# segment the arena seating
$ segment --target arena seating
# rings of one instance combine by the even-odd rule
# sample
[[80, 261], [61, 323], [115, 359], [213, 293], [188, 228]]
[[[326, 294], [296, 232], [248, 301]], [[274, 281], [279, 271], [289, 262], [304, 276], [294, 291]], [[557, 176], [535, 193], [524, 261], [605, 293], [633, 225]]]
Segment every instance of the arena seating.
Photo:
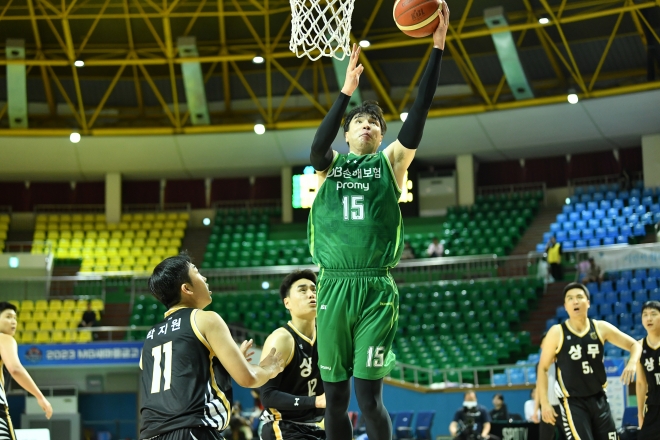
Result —
[[148, 272], [164, 258], [178, 253], [185, 232], [189, 213], [171, 213], [149, 213], [123, 214], [120, 224], [107, 224], [103, 214], [41, 214], [37, 216], [32, 253], [38, 254], [46, 252], [50, 243], [56, 259], [64, 260], [69, 259], [82, 260], [81, 273], [127, 272]]
[[70, 343], [75, 342], [84, 343], [92, 341], [92, 333], [88, 331], [78, 331], [77, 329], [83, 314], [87, 309], [88, 303], [91, 304], [91, 309], [96, 312], [98, 321], [105, 307], [103, 301], [99, 299], [88, 300], [84, 299], [75, 300], [71, 299], [62, 300], [56, 299], [49, 300], [33, 300], [9, 301], [18, 308], [18, 324], [15, 336], [17, 343], [22, 344], [40, 343], [44, 344], [55, 343]]
[[10, 217], [9, 214], [0, 214], [0, 253], [4, 252], [3, 251], [5, 246], [5, 242], [7, 238], [7, 233], [10, 221]]
[[[646, 334], [641, 321], [641, 310], [644, 302], [651, 300], [660, 300], [660, 268], [645, 268], [633, 270], [625, 270], [618, 272], [608, 272], [602, 284], [592, 283], [587, 284], [591, 295], [589, 315], [591, 318], [604, 320], [616, 326], [636, 339], [641, 339]], [[563, 306], [558, 306], [556, 316], [547, 321], [546, 328], [548, 329], [553, 325], [564, 321], [569, 316]], [[623, 352], [618, 348], [608, 344], [606, 348], [606, 356], [622, 356]]]
[[618, 184], [582, 187], [577, 187], [574, 195], [569, 198], [554, 223], [550, 224], [550, 231], [544, 234], [543, 243], [537, 244], [537, 252], [544, 252], [547, 243], [553, 235], [562, 245], [564, 250], [581, 249], [616, 244], [628, 244], [630, 237], [642, 237], [646, 235], [646, 227], [660, 222], [660, 189], [644, 188], [641, 182], [629, 191], [621, 191]]

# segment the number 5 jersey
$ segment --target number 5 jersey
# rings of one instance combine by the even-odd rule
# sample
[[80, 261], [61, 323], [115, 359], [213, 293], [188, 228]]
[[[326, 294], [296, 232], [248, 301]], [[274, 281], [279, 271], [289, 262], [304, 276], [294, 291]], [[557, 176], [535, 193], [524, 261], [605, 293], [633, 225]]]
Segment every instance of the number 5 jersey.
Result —
[[224, 430], [228, 426], [231, 413], [232, 389], [231, 378], [195, 324], [195, 315], [201, 310], [189, 308], [170, 309], [165, 315], [165, 319], [153, 327], [148, 333], [142, 350], [140, 386], [141, 421], [140, 438], [146, 439], [178, 429], [190, 427], [206, 427], [220, 431]]

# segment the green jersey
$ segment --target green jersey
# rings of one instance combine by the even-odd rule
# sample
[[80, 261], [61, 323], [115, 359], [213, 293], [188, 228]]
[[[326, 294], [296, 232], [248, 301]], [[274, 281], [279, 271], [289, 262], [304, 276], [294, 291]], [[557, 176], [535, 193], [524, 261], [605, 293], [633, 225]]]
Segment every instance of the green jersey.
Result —
[[327, 178], [318, 191], [311, 210], [308, 223], [308, 235], [310, 250], [314, 263], [324, 268], [337, 269], [390, 268], [398, 264], [403, 248], [403, 224], [398, 202], [401, 192], [396, 181], [389, 159], [381, 152], [360, 156], [352, 153], [337, 155], [328, 171]]

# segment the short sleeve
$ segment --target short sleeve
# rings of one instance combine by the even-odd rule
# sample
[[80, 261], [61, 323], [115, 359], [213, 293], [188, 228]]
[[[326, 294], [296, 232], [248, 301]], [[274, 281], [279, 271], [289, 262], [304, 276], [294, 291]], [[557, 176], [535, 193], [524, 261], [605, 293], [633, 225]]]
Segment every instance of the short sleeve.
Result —
[[460, 410], [456, 412], [453, 419], [454, 422], [457, 422], [462, 420], [462, 411]]

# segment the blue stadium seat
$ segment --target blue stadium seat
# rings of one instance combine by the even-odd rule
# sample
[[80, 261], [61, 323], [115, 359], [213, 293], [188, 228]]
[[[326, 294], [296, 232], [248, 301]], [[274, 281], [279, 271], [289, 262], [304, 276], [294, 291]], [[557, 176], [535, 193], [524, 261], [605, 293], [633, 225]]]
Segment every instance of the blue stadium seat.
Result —
[[590, 301], [593, 306], [600, 306], [600, 305], [605, 303], [605, 294], [601, 293], [597, 293], [595, 294], [591, 293], [591, 301]]
[[607, 210], [607, 217], [610, 218], [615, 218], [619, 216], [619, 209], [613, 207]]
[[579, 196], [574, 195], [569, 198], [569, 203], [573, 205], [574, 205], [579, 202]]
[[589, 185], [586, 189], [586, 193], [588, 194], [592, 194], [596, 192], [597, 191], [596, 186], [592, 185]]
[[608, 201], [611, 201], [616, 199], [616, 192], [612, 191], [608, 191], [605, 195], [605, 199]]
[[536, 245], [536, 252], [540, 253], [544, 253], [546, 248], [546, 245], [544, 243], [540, 243]]
[[562, 213], [567, 214], [573, 212], [573, 205], [569, 204], [565, 204], [567, 205], [563, 205], [562, 209]]
[[561, 225], [558, 223], [552, 223], [550, 226], [550, 231], [552, 232], [556, 232], [560, 230], [561, 230]]
[[632, 236], [633, 234], [632, 228], [628, 225], [626, 225], [624, 224], [619, 227], [620, 236], [627, 237], [625, 238]]
[[602, 317], [602, 319], [611, 324], [616, 325], [614, 326], [618, 325], [618, 323], [617, 316], [613, 314], [609, 315], [606, 315]]
[[605, 218], [601, 220], [601, 226], [605, 228], [611, 227], [614, 226], [614, 222], [612, 218]]
[[585, 193], [585, 188], [580, 186], [579, 186], [575, 188], [574, 193], [574, 194], [579, 196]]
[[582, 229], [582, 237], [584, 240], [588, 240], [592, 238], [593, 238], [593, 230], [591, 229]]
[[622, 209], [624, 206], [624, 204], [622, 200], [618, 198], [617, 198], [613, 200], [612, 201], [612, 208], [615, 209]]
[[525, 383], [525, 379], [524, 374], [521, 370], [520, 372], [515, 371], [517, 372], [513, 372], [509, 375], [511, 382], [512, 385], [524, 385]]
[[648, 301], [648, 294], [646, 290], [638, 290], [633, 293], [633, 297], [634, 301], [639, 302], [643, 304], [644, 302]]
[[639, 223], [635, 225], [633, 229], [633, 235], [636, 237], [642, 237], [646, 235], [645, 228], [643, 224]]
[[571, 221], [567, 221], [562, 223], [561, 224], [561, 230], [564, 231], [569, 231], [573, 229], [575, 229], [575, 223]]
[[[546, 243], [549, 241], [551, 240], [549, 239], [555, 235], [551, 232], [546, 232], [543, 234], [543, 238], [542, 242], [545, 243]], [[560, 241], [562, 240], [557, 240]]]
[[547, 331], [554, 325], [558, 324], [560, 322], [555, 318], [551, 318], [546, 321], [546, 331]]
[[659, 213], [660, 211], [660, 203], [655, 203], [650, 206], [649, 211], [654, 214]]
[[587, 227], [587, 223], [586, 220], [579, 220], [575, 222], [575, 229], [583, 230], [584, 229]]
[[660, 268], [650, 268], [648, 272], [648, 277], [659, 278], [660, 278]]
[[643, 283], [641, 279], [633, 278], [634, 279], [630, 280], [629, 287], [631, 290], [639, 290], [644, 288]]
[[620, 289], [619, 294], [619, 302], [623, 304], [627, 304], [632, 303], [633, 299], [633, 296], [630, 290], [625, 290], [621, 291]]
[[649, 291], [649, 300], [651, 300], [660, 301], [660, 289], [658, 288], [654, 289]]
[[612, 245], [615, 244], [615, 238], [613, 237], [606, 237], [604, 238], [603, 239], [603, 244], [604, 246], [608, 245]]
[[632, 208], [634, 212], [635, 208], [641, 204], [640, 199], [636, 196], [631, 196], [628, 201], [628, 206]]
[[630, 190], [630, 193], [631, 197], [640, 197], [641, 195], [641, 191], [644, 187], [643, 182], [641, 181], [637, 181], [633, 183], [633, 189]]
[[529, 383], [535, 384], [537, 381], [537, 374], [536, 369], [532, 367], [528, 367], [526, 370], [527, 374], [527, 379]]
[[591, 247], [600, 247], [601, 245], [601, 239], [597, 238], [593, 238], [588, 240], [588, 246]]
[[628, 244], [628, 238], [625, 236], [619, 235], [616, 240], [616, 244]]
[[580, 201], [584, 203], [591, 201], [591, 195], [589, 194], [584, 194], [580, 196]]
[[508, 385], [507, 381], [507, 377], [506, 374], [502, 373], [497, 373], [499, 374], [493, 374], [492, 379], [492, 381], [493, 385], [497, 385], [504, 386]]
[[592, 296], [597, 293], [599, 293], [599, 286], [597, 282], [590, 282], [586, 284], [586, 286]]
[[598, 307], [598, 314], [602, 316], [613, 314], [613, 304], [609, 303], [603, 303], [605, 304], [600, 304]]
[[596, 227], [594, 233], [595, 238], [604, 238], [607, 236], [607, 232], [606, 229], [601, 227]]
[[431, 440], [431, 430], [435, 413], [435, 410], [429, 411], [422, 411], [418, 412], [416, 417], [414, 430], [416, 435], [414, 436], [416, 440]]
[[614, 221], [615, 225], [620, 227], [626, 225], [627, 225], [627, 217], [621, 216], [617, 217], [616, 217]]
[[622, 216], [627, 217], [628, 217], [634, 213], [633, 208], [632, 206], [627, 206], [622, 209]]
[[633, 213], [629, 216], [628, 217], [628, 224], [632, 227], [640, 222], [640, 218], [638, 214]]
[[615, 238], [619, 235], [618, 231], [618, 227], [614, 226], [609, 226], [611, 227], [607, 227], [606, 232], [607, 230], [607, 237], [610, 237]]
[[657, 278], [653, 277], [650, 277], [645, 280], [645, 288], [649, 290], [658, 288], [658, 285]]
[[598, 186], [598, 191], [604, 193], [608, 191], [608, 185], [606, 184], [602, 184]]
[[654, 222], [654, 215], [652, 212], [648, 212], [644, 214], [643, 214], [640, 219], [641, 224], [646, 225], [652, 225]]
[[586, 205], [583, 203], [576, 203], [575, 206], [574, 211], [579, 213], [585, 210], [586, 209]]
[[562, 213], [561, 213], [556, 216], [556, 222], [558, 223], [562, 223], [568, 221], [568, 218], [566, 214]]
[[604, 210], [605, 211], [609, 210], [611, 207], [611, 202], [608, 200], [604, 200], [600, 202], [600, 209]]
[[598, 203], [594, 201], [592, 201], [587, 203], [587, 210], [590, 211], [595, 211], [597, 208], [598, 210]]
[[600, 227], [600, 221], [595, 219], [590, 219], [592, 220], [588, 220], [587, 225], [590, 229], [595, 229]]
[[652, 189], [650, 188], [644, 188], [642, 192], [642, 196], [643, 198], [648, 197], [653, 197], [654, 194]]
[[618, 297], [616, 292], [607, 292], [605, 296], [605, 301], [606, 303], [615, 304], [618, 302]]
[[527, 363], [531, 363], [534, 364], [540, 361], [540, 354], [538, 353], [534, 353], [536, 354], [529, 354], [527, 359]]
[[593, 212], [588, 210], [585, 210], [581, 212], [581, 218], [584, 220], [589, 220], [593, 218]]
[[609, 346], [605, 348], [605, 356], [610, 357], [622, 357], [622, 350], [616, 346], [610, 345]]
[[573, 241], [566, 241], [562, 243], [562, 249], [566, 251], [568, 250], [572, 250], [575, 248], [574, 243]]
[[635, 208], [634, 213], [640, 216], [645, 215], [647, 211], [645, 206], [641, 205], [639, 205]]
[[652, 204], [653, 206], [653, 198], [650, 196], [646, 196], [642, 198], [641, 203], [643, 206], [650, 207]]
[[556, 316], [559, 320], [563, 320], [568, 318], [569, 315], [564, 306], [560, 306], [556, 308]]
[[580, 232], [578, 229], [574, 229], [574, 230], [569, 231], [569, 237], [568, 235], [569, 240], [573, 241], [581, 239], [580, 238]]
[[558, 231], [555, 235], [556, 238], [558, 242], [563, 242], [567, 240], [567, 232], [565, 231]]
[[634, 314], [641, 313], [642, 311], [642, 309], [643, 303], [642, 303], [638, 301], [634, 301], [630, 303], [630, 313]]
[[575, 243], [575, 249], [586, 249], [587, 247], [587, 241], [583, 240], [576, 240]]
[[597, 192], [592, 195], [592, 200], [595, 202], [599, 202], [603, 200], [604, 198], [604, 193], [602, 192]]
[[568, 214], [568, 217], [570, 221], [576, 221], [580, 219], [580, 215], [579, 212], [573, 212]]
[[619, 278], [616, 283], [617, 291], [624, 291], [629, 289], [629, 280], [625, 278]]
[[411, 427], [413, 415], [413, 411], [401, 411], [396, 414], [393, 424], [393, 435], [395, 439], [407, 439], [411, 438]]
[[636, 269], [633, 274], [633, 278], [641, 280], [643, 280], [647, 278], [647, 270], [645, 269]]
[[606, 294], [614, 291], [613, 288], [612, 281], [609, 280], [601, 282], [600, 291], [602, 293], [606, 293]]
[[605, 218], [606, 216], [606, 211], [603, 209], [596, 209], [594, 212], [594, 218], [600, 220]]
[[618, 302], [614, 304], [614, 314], [620, 315], [623, 314], [628, 314], [628, 309], [627, 305], [621, 302]]
[[609, 185], [609, 191], [618, 192], [620, 188], [620, 184], [618, 183], [612, 183], [610, 184]]
[[617, 197], [621, 200], [627, 200], [630, 196], [629, 192], [624, 190], [619, 192]]
[[619, 326], [629, 328], [633, 326], [633, 321], [632, 316], [628, 313], [620, 313], [618, 319], [619, 317]]

